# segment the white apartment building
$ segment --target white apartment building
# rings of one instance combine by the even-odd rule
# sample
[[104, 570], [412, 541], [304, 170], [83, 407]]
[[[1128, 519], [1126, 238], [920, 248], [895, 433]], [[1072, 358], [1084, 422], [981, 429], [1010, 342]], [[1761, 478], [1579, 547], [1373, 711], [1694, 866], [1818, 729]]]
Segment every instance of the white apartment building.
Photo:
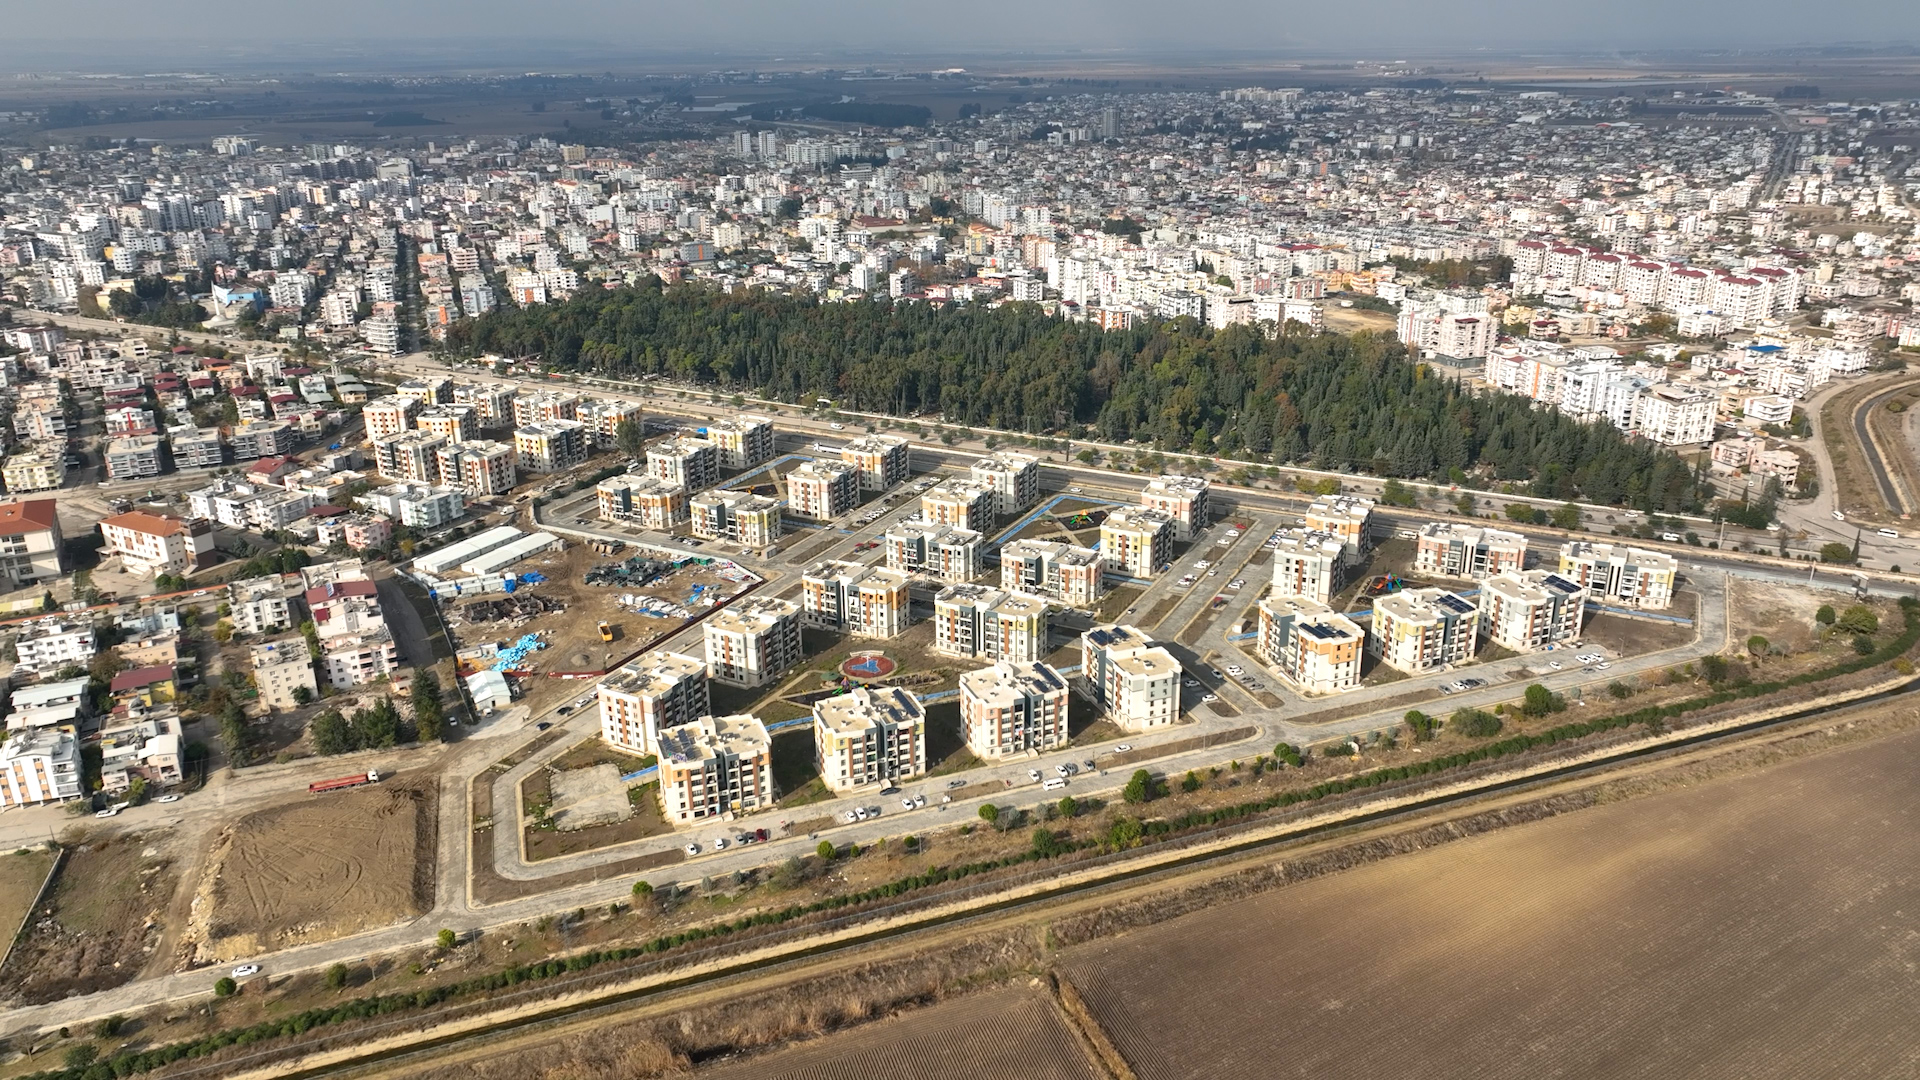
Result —
[[286, 588], [278, 577], [238, 579], [229, 586], [229, 616], [236, 631], [247, 634], [260, 635], [291, 628], [295, 623]]
[[802, 573], [804, 621], [809, 625], [864, 637], [889, 638], [904, 632], [910, 621], [908, 578], [903, 574], [890, 570], [853, 563], [825, 560]]
[[432, 484], [440, 481], [438, 452], [450, 445], [446, 437], [422, 430], [415, 430], [373, 440], [372, 447], [376, 469], [382, 476], [395, 480]]
[[618, 446], [618, 433], [622, 423], [631, 423], [637, 427], [644, 426], [644, 414], [641, 405], [607, 398], [585, 400], [578, 407], [575, 418], [582, 423], [590, 448], [594, 450], [612, 450]]
[[748, 469], [770, 460], [774, 455], [774, 428], [772, 419], [761, 415], [744, 414], [734, 417], [709, 422], [704, 437], [716, 447], [721, 468], [738, 471]]
[[886, 490], [907, 479], [910, 471], [910, 447], [907, 439], [889, 435], [869, 435], [853, 440], [842, 448], [842, 460], [858, 471], [860, 488], [864, 490]]
[[980, 585], [960, 584], [947, 586], [936, 595], [934, 607], [934, 650], [951, 655], [1022, 662], [1039, 660], [1048, 650], [1048, 618], [1046, 604], [1039, 598]]
[[704, 439], [684, 437], [663, 441], [647, 449], [647, 473], [666, 481], [679, 484], [688, 492], [700, 491], [712, 486], [719, 481], [719, 455], [714, 443]]
[[632, 522], [642, 528], [658, 531], [671, 531], [689, 520], [690, 509], [684, 485], [655, 476], [629, 473], [601, 480], [596, 488], [600, 520]]
[[388, 628], [383, 624], [361, 632], [327, 637], [323, 641], [321, 662], [330, 685], [337, 690], [347, 690], [393, 675], [400, 667], [397, 646]]
[[1580, 636], [1587, 590], [1574, 582], [1551, 571], [1535, 570], [1494, 574], [1483, 581], [1480, 594], [1480, 622], [1482, 631], [1496, 644], [1516, 652], [1540, 651], [1568, 645]]
[[368, 403], [362, 407], [361, 413], [368, 439], [377, 439], [399, 435], [415, 428], [415, 420], [425, 409], [421, 398], [397, 394]]
[[706, 666], [702, 661], [685, 655], [658, 650], [641, 655], [601, 681], [596, 689], [603, 739], [611, 746], [640, 754], [659, 754], [661, 733], [710, 714], [710, 697]]
[[0, 743], [0, 811], [79, 798], [84, 792], [81, 756], [77, 738], [70, 732], [57, 729], [21, 729], [0, 733], [5, 741]]
[[18, 494], [58, 490], [63, 486], [66, 473], [63, 455], [56, 453], [45, 454], [29, 451], [8, 456], [0, 468], [7, 492]]
[[1166, 475], [1151, 480], [1139, 495], [1142, 508], [1157, 510], [1169, 515], [1173, 522], [1175, 540], [1184, 542], [1192, 539], [1209, 521], [1208, 497], [1210, 486], [1206, 478]]
[[1300, 691], [1313, 694], [1331, 694], [1353, 689], [1359, 685], [1366, 635], [1358, 624], [1319, 601], [1304, 597], [1281, 595], [1277, 592], [1259, 601], [1257, 650], [1262, 660], [1280, 676]]
[[1181, 666], [1168, 650], [1151, 644], [1143, 631], [1126, 624], [1110, 624], [1093, 627], [1082, 635], [1082, 678], [1096, 704], [1117, 724], [1128, 731], [1142, 731], [1174, 724], [1179, 715]]
[[357, 504], [384, 515], [412, 528], [432, 529], [461, 518], [465, 513], [465, 500], [460, 488], [414, 483], [397, 483], [373, 490], [354, 499]]
[[1338, 495], [1315, 499], [1303, 516], [1304, 526], [1308, 531], [1331, 534], [1344, 544], [1342, 557], [1349, 570], [1360, 563], [1373, 548], [1373, 523], [1374, 501], [1363, 497]]
[[1481, 579], [1493, 574], [1518, 571], [1524, 568], [1527, 540], [1524, 535], [1486, 527], [1455, 522], [1429, 522], [1418, 533], [1414, 569], [1416, 573], [1443, 577]]
[[704, 716], [661, 731], [659, 739], [659, 776], [664, 815], [681, 825], [748, 813], [774, 806], [777, 797], [773, 777], [770, 738], [763, 723], [755, 716], [742, 714], [722, 717]]
[[978, 531], [993, 526], [998, 499], [997, 489], [990, 483], [955, 478], [923, 492], [921, 499], [921, 520], [928, 523]]
[[1326, 605], [1344, 583], [1348, 564], [1346, 544], [1334, 534], [1307, 529], [1283, 529], [1273, 548], [1273, 593], [1280, 597], [1301, 597]]
[[949, 582], [967, 582], [980, 575], [982, 568], [982, 534], [968, 528], [922, 521], [902, 521], [890, 527], [883, 537], [887, 568], [905, 574], [918, 574]]
[[850, 511], [859, 503], [860, 475], [857, 466], [841, 461], [815, 460], [804, 462], [786, 475], [788, 511], [797, 517], [818, 521], [830, 520]]
[[1145, 507], [1123, 508], [1113, 509], [1100, 526], [1100, 552], [1108, 567], [1123, 576], [1139, 579], [1150, 579], [1167, 568], [1171, 562], [1175, 528], [1172, 516], [1164, 511]]
[[1677, 560], [1669, 554], [1622, 545], [1571, 541], [1560, 547], [1558, 574], [1583, 588], [1596, 598], [1625, 606], [1653, 610], [1664, 610], [1671, 605], [1677, 572]]
[[1390, 666], [1412, 675], [1431, 671], [1472, 658], [1477, 650], [1477, 606], [1457, 594], [1439, 588], [1409, 589], [1374, 599], [1373, 616], [1367, 637], [1368, 648]]
[[1715, 395], [1703, 391], [1666, 384], [1650, 386], [1635, 400], [1634, 428], [1640, 434], [1663, 445], [1674, 446], [1710, 443], [1714, 431], [1717, 403]]
[[513, 445], [492, 441], [469, 441], [456, 445], [443, 446], [436, 451], [438, 475], [442, 483], [460, 488], [468, 496], [475, 499], [509, 492], [517, 482], [517, 455]]
[[305, 640], [290, 639], [285, 641], [257, 643], [251, 646], [250, 653], [254, 681], [262, 702], [272, 709], [289, 710], [300, 707], [300, 689], [305, 689], [308, 701], [319, 698], [319, 688], [312, 661]]
[[0, 579], [18, 587], [59, 578], [64, 574], [62, 550], [64, 540], [54, 498], [0, 502]]
[[846, 693], [814, 703], [816, 759], [823, 782], [833, 791], [846, 791], [873, 784], [890, 785], [925, 774], [927, 767], [925, 709], [915, 696], [904, 689], [858, 687]]
[[997, 499], [996, 512], [1002, 515], [1015, 514], [1038, 501], [1040, 494], [1040, 471], [1038, 459], [1029, 455], [1002, 451], [978, 460], [970, 467], [970, 476], [974, 481], [989, 484], [995, 489]]
[[1397, 324], [1398, 337], [1414, 354], [1462, 359], [1486, 357], [1495, 337], [1495, 319], [1488, 314], [1486, 297], [1478, 292], [1450, 291], [1412, 295], [1403, 301]]
[[1069, 736], [1069, 686], [1063, 676], [1049, 665], [1036, 661], [1023, 662], [999, 661], [990, 667], [963, 673], [959, 679], [961, 720], [968, 748], [978, 757], [989, 760], [1031, 752], [1042, 752], [1066, 746]]
[[545, 420], [521, 426], [514, 431], [514, 448], [518, 464], [527, 471], [539, 473], [564, 471], [584, 462], [587, 456], [587, 447], [583, 424], [574, 420]]
[[480, 415], [471, 405], [438, 405], [424, 409], [415, 419], [417, 429], [440, 437], [450, 444], [479, 440], [480, 436]]
[[712, 489], [691, 499], [691, 531], [695, 536], [732, 542], [756, 549], [766, 548], [777, 542], [783, 532], [782, 505], [776, 499], [747, 492]]
[[1000, 552], [1001, 588], [1010, 592], [1020, 592], [1044, 596], [1070, 606], [1083, 606], [1095, 603], [1104, 592], [1105, 561], [1100, 553], [1090, 549], [1053, 541], [1017, 540], [1002, 546]]
[[16, 640], [16, 670], [44, 676], [71, 664], [86, 665], [98, 650], [94, 628], [90, 623], [68, 623], [57, 617], [50, 617], [24, 627]]
[[776, 597], [751, 596], [736, 601], [708, 617], [704, 623], [706, 663], [713, 680], [741, 687], [759, 687], [777, 678], [799, 663], [803, 656], [799, 605]]
[[124, 570], [138, 576], [181, 575], [206, 565], [213, 559], [213, 524], [203, 518], [184, 519], [132, 510], [100, 521], [105, 554], [120, 556]]

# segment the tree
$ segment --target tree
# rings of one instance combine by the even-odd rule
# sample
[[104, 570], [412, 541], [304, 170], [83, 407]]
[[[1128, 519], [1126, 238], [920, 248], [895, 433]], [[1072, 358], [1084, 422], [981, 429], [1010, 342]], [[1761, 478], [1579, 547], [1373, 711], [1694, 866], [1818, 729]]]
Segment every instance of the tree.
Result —
[[1852, 646], [1856, 654], [1863, 656], [1871, 655], [1876, 647], [1871, 637], [1860, 635], [1853, 639]]
[[1302, 766], [1304, 762], [1303, 755], [1298, 747], [1283, 742], [1276, 745], [1274, 755], [1276, 759], [1286, 764], [1297, 768]]
[[1072, 819], [1078, 814], [1078, 805], [1075, 799], [1069, 794], [1061, 798], [1057, 805], [1058, 812], [1063, 818]]
[[221, 710], [220, 727], [230, 764], [242, 764], [246, 761], [251, 739], [251, 735], [244, 710], [235, 702], [229, 701]]
[[638, 458], [644, 447], [644, 430], [642, 425], [630, 419], [623, 419], [617, 423], [614, 435], [615, 446], [624, 455], [630, 458]]
[[1852, 605], [1839, 615], [1836, 625], [1842, 630], [1857, 634], [1872, 634], [1879, 630], [1879, 621], [1877, 615], [1871, 608], [1864, 605]]
[[1824, 626], [1833, 626], [1836, 621], [1836, 613], [1834, 607], [1829, 604], [1822, 604], [1815, 614], [1815, 622]]
[[336, 963], [327, 969], [326, 981], [328, 988], [337, 990], [345, 987], [349, 977], [349, 970], [344, 963]]
[[1182, 792], [1191, 793], [1198, 791], [1203, 783], [1194, 771], [1189, 770], [1181, 782]]
[[1746, 645], [1749, 655], [1756, 660], [1767, 653], [1770, 647], [1770, 642], [1766, 637], [1757, 634], [1750, 636], [1747, 640]]
[[836, 856], [836, 850], [832, 842], [828, 840], [821, 840], [816, 849], [816, 855], [821, 859], [825, 861], [832, 861]]
[[338, 709], [329, 709], [313, 717], [308, 726], [310, 742], [315, 752], [324, 755], [334, 755], [347, 752], [353, 748], [352, 734], [347, 721]]
[[118, 652], [117, 648], [109, 648], [94, 655], [88, 663], [87, 672], [90, 679], [103, 684], [110, 683], [114, 676], [130, 668], [130, 663]]
[[91, 1043], [85, 1043], [70, 1047], [64, 1052], [63, 1061], [67, 1068], [73, 1070], [84, 1070], [95, 1061], [98, 1055], [98, 1047]]
[[1060, 852], [1061, 848], [1058, 838], [1052, 830], [1042, 827], [1034, 829], [1031, 839], [1032, 847], [1035, 853], [1044, 858], [1051, 857]]
[[1709, 655], [1701, 658], [1699, 662], [1702, 676], [1709, 685], [1717, 685], [1724, 682], [1729, 678], [1730, 672], [1728, 661], [1724, 657], [1717, 655]]
[[294, 688], [291, 694], [297, 705], [304, 706], [310, 703], [313, 699], [313, 691], [309, 688], [303, 685]]
[[1526, 686], [1523, 696], [1522, 714], [1535, 717], [1547, 715], [1554, 712], [1562, 711], [1565, 707], [1564, 700], [1558, 695], [1553, 693], [1541, 684], [1536, 683]]
[[990, 802], [979, 807], [978, 812], [978, 816], [983, 820], [991, 824], [997, 823], [999, 816], [999, 808]]
[[653, 892], [653, 886], [647, 881], [641, 880], [634, 883], [631, 892], [634, 897], [649, 897]]
[[1127, 804], [1142, 804], [1151, 800], [1153, 793], [1153, 782], [1148, 770], [1140, 769], [1134, 772], [1123, 790], [1122, 797]]
[[1414, 742], [1426, 741], [1432, 738], [1438, 726], [1437, 722], [1431, 717], [1418, 710], [1410, 710], [1402, 717], [1412, 733]]
[[419, 739], [425, 741], [441, 739], [443, 730], [444, 710], [441, 698], [441, 688], [436, 674], [430, 669], [417, 672], [412, 682], [410, 690], [414, 709], [414, 718]]
[[1450, 717], [1447, 724], [1449, 730], [1468, 737], [1485, 738], [1498, 734], [1503, 725], [1498, 717], [1483, 710], [1468, 708], [1460, 708]]
[[1849, 545], [1837, 541], [1824, 544], [1819, 550], [1819, 555], [1822, 562], [1833, 564], [1850, 564], [1855, 561], [1855, 553]]
[[135, 776], [130, 779], [124, 801], [130, 806], [137, 806], [145, 803], [149, 795], [148, 782], [145, 777]]
[[438, 932], [436, 940], [439, 948], [443, 950], [450, 950], [457, 944], [457, 933], [449, 928], [443, 928]]
[[237, 991], [238, 987], [234, 979], [230, 977], [221, 977], [214, 983], [213, 990], [216, 996], [224, 998], [232, 995]]
[[1554, 510], [1551, 515], [1552, 524], [1556, 527], [1568, 531], [1578, 531], [1582, 525], [1582, 514], [1581, 509], [1576, 503], [1569, 501]]
[[316, 624], [310, 619], [302, 622], [299, 629], [307, 643], [311, 659], [317, 660], [321, 657], [322, 653]]

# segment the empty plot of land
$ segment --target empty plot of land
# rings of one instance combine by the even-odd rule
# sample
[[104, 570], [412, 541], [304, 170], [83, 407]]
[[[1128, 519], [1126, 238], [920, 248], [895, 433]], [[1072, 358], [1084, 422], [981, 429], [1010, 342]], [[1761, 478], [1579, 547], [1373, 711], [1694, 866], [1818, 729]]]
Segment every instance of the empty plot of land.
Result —
[[1092, 1066], [1053, 1003], [1037, 989], [992, 991], [950, 1001], [782, 1051], [717, 1065], [694, 1075], [717, 1080], [967, 1080], [1097, 1080], [1103, 1075]]
[[1910, 888], [1920, 846], [1910, 780], [1920, 763], [1920, 734], [1904, 734], [1744, 775], [1601, 807], [1367, 866], [1069, 952], [1065, 967], [1141, 1079], [1238, 1076], [1367, 1077], [1414, 1075], [1496, 1078], [1663, 1076], [1701, 1078], [1912, 1076], [1920, 1058], [1898, 1012], [1914, 988], [1911, 961], [1920, 914]]
[[400, 780], [353, 790], [327, 793], [239, 819], [218, 840], [195, 903], [194, 938], [198, 960], [224, 961], [297, 944], [325, 940], [390, 923], [430, 909], [434, 896], [435, 790], [431, 783]]
[[[8, 961], [0, 987], [0, 997], [34, 1003], [115, 987], [133, 979], [161, 940], [163, 918], [177, 881], [169, 859], [139, 834], [91, 840], [72, 847], [47, 900], [37, 909]], [[44, 878], [47, 864], [31, 856], [8, 855], [0, 871], [32, 878], [21, 904], [28, 903]]]
[[618, 766], [603, 763], [585, 768], [555, 773], [550, 781], [554, 807], [552, 813], [559, 828], [570, 830], [623, 821], [632, 814], [632, 806]]

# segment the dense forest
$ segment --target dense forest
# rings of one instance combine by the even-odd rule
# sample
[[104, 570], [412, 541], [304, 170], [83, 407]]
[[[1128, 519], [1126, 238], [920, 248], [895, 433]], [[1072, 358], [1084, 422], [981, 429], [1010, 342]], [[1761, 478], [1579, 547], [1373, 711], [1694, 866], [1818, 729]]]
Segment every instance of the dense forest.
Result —
[[552, 370], [594, 370], [617, 376], [653, 374], [800, 403], [827, 396], [845, 408], [907, 416], [930, 413], [960, 424], [1124, 442], [1135, 439], [1161, 448], [1410, 479], [1513, 482], [1542, 497], [1581, 499], [1671, 513], [1699, 508], [1704, 491], [1679, 457], [1602, 423], [1581, 423], [1507, 394], [1478, 394], [1409, 360], [1400, 344], [1384, 336], [1292, 333], [1273, 339], [1248, 326], [1213, 331], [1185, 319], [1111, 332], [1049, 316], [1032, 304], [936, 307], [926, 304], [830, 303], [749, 290], [726, 293], [693, 283], [665, 288], [652, 278], [636, 288], [585, 291], [565, 303], [499, 310], [452, 329], [449, 346], [462, 354], [538, 355]]

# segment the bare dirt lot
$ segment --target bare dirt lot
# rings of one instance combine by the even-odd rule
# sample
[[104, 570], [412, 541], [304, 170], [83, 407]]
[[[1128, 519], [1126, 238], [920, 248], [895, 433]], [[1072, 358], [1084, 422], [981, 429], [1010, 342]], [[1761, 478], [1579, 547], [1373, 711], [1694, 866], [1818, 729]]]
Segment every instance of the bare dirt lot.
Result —
[[[55, 887], [33, 918], [0, 980], [0, 996], [31, 1003], [102, 990], [128, 982], [138, 973], [161, 938], [161, 922], [176, 884], [173, 863], [141, 836], [129, 835], [81, 842], [71, 848]], [[42, 878], [32, 874], [35, 889]]]
[[1742, 775], [1589, 810], [1366, 866], [1072, 951], [1066, 967], [1141, 1079], [1224, 1076], [1783, 1077], [1909, 1075], [1915, 1062], [1910, 1039], [1885, 1011], [1909, 989], [1910, 896], [1903, 885], [1920, 850], [1907, 781], [1920, 765], [1920, 734], [1910, 733]]
[[308, 796], [285, 806], [252, 814], [234, 823], [216, 839], [182, 945], [182, 953], [197, 962], [227, 961], [299, 944], [327, 940], [389, 923], [430, 909], [434, 899], [437, 786], [429, 779], [402, 777], [381, 784]]
[[10, 932], [21, 924], [53, 861], [53, 855], [42, 848], [19, 849], [10, 855], [0, 856], [0, 932]]

